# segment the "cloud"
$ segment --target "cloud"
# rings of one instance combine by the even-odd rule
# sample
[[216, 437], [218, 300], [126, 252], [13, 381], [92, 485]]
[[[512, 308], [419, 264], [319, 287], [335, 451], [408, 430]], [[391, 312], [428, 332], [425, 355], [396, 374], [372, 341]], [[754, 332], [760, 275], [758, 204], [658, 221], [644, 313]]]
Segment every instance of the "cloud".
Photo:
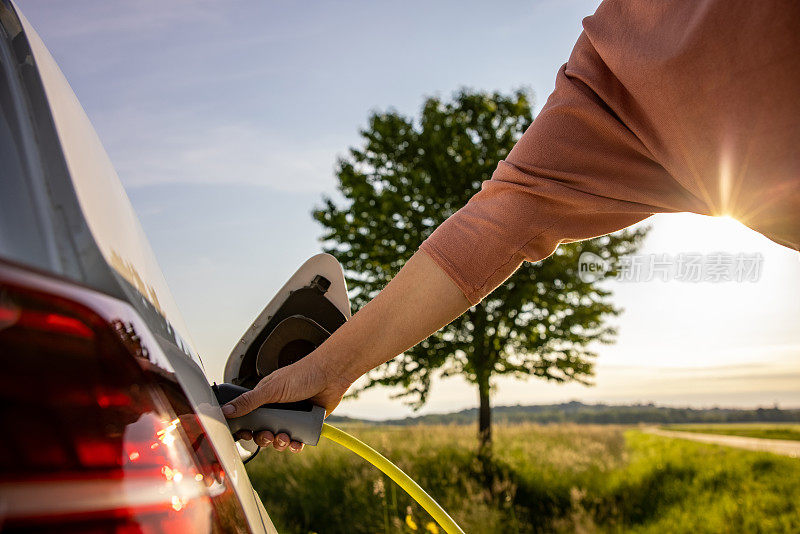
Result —
[[327, 144], [311, 139], [307, 144], [285, 138], [276, 133], [243, 123], [235, 123], [210, 127], [198, 125], [193, 129], [180, 128], [178, 132], [162, 134], [155, 132], [141, 138], [134, 150], [120, 144], [125, 139], [117, 138], [109, 151], [126, 188], [171, 183], [220, 184], [238, 184], [267, 186], [281, 191], [300, 192], [315, 192], [332, 189], [334, 185], [333, 170], [336, 155], [343, 145]]
[[63, 38], [91, 37], [105, 34], [126, 33], [145, 34], [161, 30], [176, 23], [186, 24], [199, 20], [212, 20], [219, 14], [219, 2], [211, 0], [171, 0], [167, 2], [160, 0], [115, 1], [99, 0], [16, 0], [23, 13], [36, 15], [35, 20], [57, 29], [51, 33], [54, 37]]

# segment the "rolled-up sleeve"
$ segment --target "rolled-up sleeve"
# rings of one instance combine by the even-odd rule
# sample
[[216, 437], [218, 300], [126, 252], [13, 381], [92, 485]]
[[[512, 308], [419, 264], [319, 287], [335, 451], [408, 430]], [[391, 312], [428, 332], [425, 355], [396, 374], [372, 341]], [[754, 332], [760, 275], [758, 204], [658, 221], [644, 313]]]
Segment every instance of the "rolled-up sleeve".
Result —
[[421, 247], [453, 280], [473, 304], [479, 302], [514, 272], [523, 261], [537, 261], [551, 255], [560, 243], [597, 237], [629, 226], [657, 212], [690, 211], [703, 212], [706, 208], [668, 173], [634, 131], [648, 120], [636, 103], [608, 69], [583, 33], [578, 41], [568, 63], [558, 72], [555, 89], [542, 110], [505, 160], [500, 162], [492, 177], [466, 205], [437, 228]]

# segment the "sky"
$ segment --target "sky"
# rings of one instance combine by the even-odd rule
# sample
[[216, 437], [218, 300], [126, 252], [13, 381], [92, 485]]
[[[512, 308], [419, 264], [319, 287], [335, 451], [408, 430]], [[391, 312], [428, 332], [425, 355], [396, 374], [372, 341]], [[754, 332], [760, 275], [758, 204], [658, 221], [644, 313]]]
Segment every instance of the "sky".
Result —
[[[321, 250], [320, 229], [309, 215], [324, 194], [335, 191], [335, 158], [357, 143], [370, 111], [392, 108], [415, 115], [426, 95], [448, 96], [461, 87], [506, 91], [525, 86], [535, 94], [538, 110], [552, 90], [557, 69], [565, 62], [580, 31], [582, 18], [591, 14], [599, 2], [586, 0], [475, 2], [308, 2], [177, 0], [16, 0], [64, 72], [100, 136], [140, 218], [211, 379], [219, 380], [230, 349], [274, 293], [305, 259]], [[646, 222], [652, 227], [640, 258], [760, 254], [758, 281], [607, 281], [624, 313], [613, 322], [619, 329], [617, 344], [597, 347], [595, 386], [555, 385], [536, 380], [496, 380], [494, 404], [553, 403], [576, 399], [588, 402], [649, 402], [685, 406], [800, 406], [800, 255], [775, 244], [730, 219], [678, 214], [657, 216]], [[386, 389], [377, 389], [340, 405], [339, 414], [376, 418], [400, 417], [413, 413]], [[478, 393], [461, 379], [436, 380], [429, 402], [420, 413], [451, 411], [476, 406]]]

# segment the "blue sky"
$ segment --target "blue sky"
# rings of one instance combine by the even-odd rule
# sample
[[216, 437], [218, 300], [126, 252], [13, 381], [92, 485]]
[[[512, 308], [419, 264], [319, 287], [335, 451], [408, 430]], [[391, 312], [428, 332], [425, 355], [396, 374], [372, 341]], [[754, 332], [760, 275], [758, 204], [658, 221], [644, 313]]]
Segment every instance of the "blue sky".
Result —
[[[425, 95], [448, 95], [461, 86], [506, 91], [523, 86], [532, 89], [540, 105], [552, 89], [557, 68], [564, 63], [579, 32], [581, 19], [594, 11], [598, 2], [573, 0], [516, 2], [282, 2], [179, 0], [167, 1], [17, 0], [20, 7], [43, 38], [91, 118], [133, 202], [212, 378], [218, 379], [229, 349], [278, 287], [305, 258], [319, 251], [319, 229], [309, 215], [323, 193], [334, 191], [334, 158], [356, 142], [370, 110], [392, 107], [410, 115], [416, 112]], [[502, 380], [497, 384], [496, 403], [556, 402], [569, 399], [618, 402], [638, 400], [700, 405], [800, 404], [800, 300], [800, 262], [797, 256], [733, 222], [687, 215], [656, 217], [644, 252], [760, 252], [765, 258], [760, 282], [743, 284], [655, 282], [613, 285], [626, 312], [619, 320], [619, 344], [601, 348], [595, 388]], [[372, 417], [405, 415], [409, 410], [378, 389], [343, 405], [340, 412]], [[443, 411], [476, 405], [475, 391], [457, 379], [437, 383], [426, 411]]]

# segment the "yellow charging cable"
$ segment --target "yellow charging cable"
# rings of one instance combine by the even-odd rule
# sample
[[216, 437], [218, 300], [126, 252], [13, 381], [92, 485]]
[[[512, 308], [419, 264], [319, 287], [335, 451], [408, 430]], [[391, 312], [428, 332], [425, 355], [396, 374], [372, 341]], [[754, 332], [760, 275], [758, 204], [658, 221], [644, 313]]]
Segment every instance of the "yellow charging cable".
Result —
[[415, 482], [405, 473], [382, 455], [361, 441], [347, 433], [324, 422], [321, 435], [335, 442], [360, 456], [388, 476], [402, 488], [434, 518], [447, 534], [464, 534], [464, 532], [433, 498], [432, 498]]

